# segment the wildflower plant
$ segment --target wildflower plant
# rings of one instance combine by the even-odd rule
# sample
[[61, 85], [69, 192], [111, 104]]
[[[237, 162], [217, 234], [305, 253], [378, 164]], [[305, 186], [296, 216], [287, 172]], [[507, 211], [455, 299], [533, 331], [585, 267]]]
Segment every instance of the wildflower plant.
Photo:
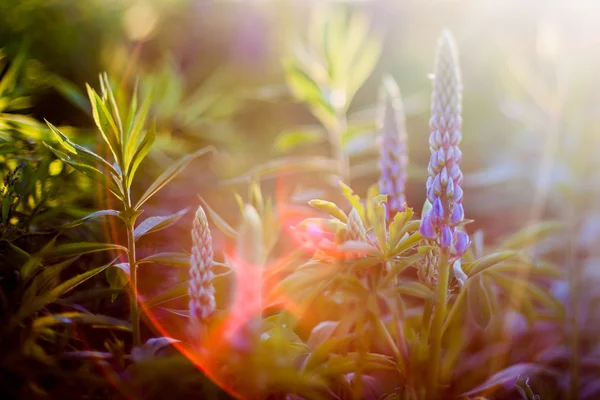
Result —
[[394, 215], [404, 209], [406, 201], [406, 182], [408, 174], [408, 164], [407, 133], [403, 108], [398, 86], [392, 77], [388, 75], [383, 80], [380, 90], [380, 112], [378, 125], [380, 146], [379, 166], [381, 173], [378, 184], [380, 193], [388, 196], [387, 205], [388, 219], [392, 219]]
[[101, 90], [100, 95], [88, 85], [87, 89], [95, 122], [111, 155], [111, 159], [104, 158], [90, 150], [73, 142], [57, 128], [48, 121], [48, 125], [61, 145], [60, 149], [48, 145], [58, 158], [72, 167], [100, 183], [122, 203], [122, 210], [99, 210], [68, 225], [75, 226], [91, 219], [106, 216], [117, 217], [124, 223], [127, 240], [127, 247], [112, 245], [105, 249], [118, 248], [127, 254], [126, 262], [119, 263], [118, 267], [128, 275], [130, 284], [130, 309], [132, 324], [133, 343], [136, 347], [141, 344], [139, 324], [140, 316], [137, 270], [139, 263], [156, 261], [162, 257], [138, 260], [136, 256], [136, 242], [140, 237], [173, 225], [188, 211], [184, 209], [171, 215], [149, 217], [136, 225], [137, 219], [143, 211], [142, 205], [158, 192], [189, 164], [193, 159], [210, 152], [213, 148], [204, 148], [181, 158], [163, 172], [136, 201], [132, 198], [131, 187], [135, 174], [154, 142], [156, 135], [155, 125], [146, 126], [150, 105], [149, 95], [138, 105], [137, 93], [133, 94], [126, 113], [122, 111], [125, 107], [125, 99], [121, 98], [117, 101], [107, 75], [100, 75]]
[[[252, 228], [255, 237], [250, 239], [246, 228], [235, 231], [208, 207], [211, 219], [237, 243], [245, 257], [229, 260], [234, 274], [241, 273], [239, 261], [249, 257], [262, 266], [263, 273], [255, 276], [256, 289], [252, 303], [257, 305], [253, 316], [256, 322], [249, 336], [232, 336], [217, 373], [224, 385], [232, 385], [252, 399], [276, 393], [285, 398], [329, 398], [442, 399], [486, 394], [524, 375], [539, 373], [544, 368], [524, 360], [510, 360], [497, 353], [486, 357], [473, 356], [472, 339], [501, 340], [510, 311], [523, 314], [531, 325], [541, 318], [557, 321], [564, 315], [561, 304], [546, 291], [547, 282], [561, 275], [555, 266], [534, 256], [529, 248], [542, 238], [554, 232], [557, 224], [548, 223], [519, 232], [504, 242], [496, 252], [484, 253], [480, 233], [472, 243], [467, 233], [462, 202], [461, 152], [458, 146], [461, 138], [461, 84], [456, 46], [450, 33], [445, 31], [439, 41], [433, 85], [429, 175], [426, 185], [428, 201], [419, 221], [411, 207], [398, 208], [398, 192], [380, 193], [389, 184], [373, 185], [363, 200], [346, 184], [340, 182], [339, 189], [346, 202], [346, 207], [320, 198], [308, 202], [320, 215], [305, 219], [293, 229], [304, 253], [277, 260], [267, 256], [265, 214], [240, 203], [245, 222], [262, 220], [263, 234]], [[381, 179], [389, 179], [389, 172], [405, 171], [406, 159], [401, 156], [405, 150], [403, 140], [383, 140], [389, 148], [382, 155], [381, 164], [387, 168]], [[249, 315], [232, 306], [227, 313], [242, 319]], [[474, 357], [465, 368], [460, 365], [464, 357]], [[230, 287], [239, 296], [245, 288]], [[253, 199], [262, 198], [253, 190]]]

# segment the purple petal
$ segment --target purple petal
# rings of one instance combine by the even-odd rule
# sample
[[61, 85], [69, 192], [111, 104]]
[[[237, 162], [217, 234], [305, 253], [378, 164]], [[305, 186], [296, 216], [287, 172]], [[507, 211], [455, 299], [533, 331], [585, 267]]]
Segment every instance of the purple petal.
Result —
[[458, 231], [457, 233], [456, 231], [456, 236], [454, 246], [455, 255], [459, 257], [463, 255], [469, 247], [470, 243], [469, 237], [466, 233], [462, 231]]
[[439, 197], [438, 196], [433, 203], [432, 210], [432, 218], [436, 220], [442, 220], [444, 217], [444, 209], [441, 201]]
[[449, 176], [448, 177], [448, 172], [446, 167], [443, 167], [441, 172], [439, 175], [442, 186], [446, 186], [448, 182]]
[[434, 187], [434, 192], [437, 196], [441, 196], [442, 192], [442, 185], [440, 179], [440, 174], [437, 174], [435, 177], [434, 182], [433, 189]]
[[455, 147], [454, 151], [455, 153], [454, 157], [455, 159], [456, 164], [460, 164], [462, 160], [462, 152], [459, 147]]
[[453, 208], [453, 210], [451, 216], [451, 223], [453, 224], [457, 224], [460, 222], [464, 219], [464, 209], [462, 204], [460, 203], [456, 203]]
[[440, 241], [440, 246], [445, 248], [449, 247], [452, 243], [452, 232], [449, 226], [445, 225], [442, 230]]
[[439, 168], [439, 161], [440, 163], [439, 156], [439, 152], [433, 152], [431, 155], [430, 160], [430, 164], [434, 170], [440, 169]]
[[436, 153], [439, 167], [445, 165], [446, 159], [444, 151], [444, 149], [440, 147], [440, 148]]
[[446, 199], [453, 198], [454, 192], [454, 183], [452, 179], [449, 179], [446, 188]]
[[461, 203], [463, 196], [463, 192], [462, 188], [458, 185], [454, 185], [455, 188], [454, 191], [453, 199], [455, 203]]
[[430, 212], [429, 210], [422, 218], [421, 224], [419, 230], [422, 236], [427, 238], [434, 239], [436, 236], [431, 217]]

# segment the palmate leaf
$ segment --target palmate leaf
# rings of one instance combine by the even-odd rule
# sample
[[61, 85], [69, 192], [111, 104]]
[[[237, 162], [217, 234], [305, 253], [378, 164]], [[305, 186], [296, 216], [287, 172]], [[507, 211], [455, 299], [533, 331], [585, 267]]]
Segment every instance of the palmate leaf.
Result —
[[189, 211], [189, 207], [174, 214], [166, 216], [158, 216], [150, 217], [143, 221], [135, 228], [134, 233], [134, 239], [137, 240], [141, 237], [150, 233], [156, 232], [163, 229], [175, 224], [177, 222]]
[[216, 152], [215, 148], [210, 145], [191, 154], [189, 154], [181, 158], [164, 171], [150, 186], [138, 201], [134, 208], [137, 211], [145, 202], [180, 173], [192, 160], [210, 152]]
[[340, 209], [335, 203], [329, 201], [317, 199], [309, 201], [309, 205], [319, 210], [323, 211], [327, 213], [331, 216], [345, 223], [347, 221], [348, 217], [345, 212]]

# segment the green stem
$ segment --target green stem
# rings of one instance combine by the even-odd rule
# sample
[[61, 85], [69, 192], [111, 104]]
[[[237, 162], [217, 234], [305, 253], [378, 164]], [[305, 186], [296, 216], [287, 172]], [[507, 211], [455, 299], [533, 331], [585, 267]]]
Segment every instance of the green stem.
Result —
[[342, 179], [346, 184], [350, 184], [350, 180], [349, 161], [344, 151], [343, 144], [343, 135], [347, 127], [347, 122], [345, 113], [342, 111], [338, 111], [336, 121], [334, 126], [330, 126], [328, 130], [329, 136], [329, 143], [334, 157], [337, 161], [340, 169], [340, 174]]
[[132, 328], [133, 342], [133, 346], [138, 346], [141, 344], [140, 333], [140, 316], [137, 285], [137, 269], [135, 253], [135, 245], [133, 221], [131, 219], [127, 224], [128, 254], [128, 258], [130, 273], [130, 289], [131, 293], [130, 304], [130, 312]]
[[434, 312], [431, 332], [432, 336], [431, 344], [432, 348], [430, 365], [431, 367], [431, 383], [435, 388], [433, 393], [437, 393], [441, 362], [441, 352], [443, 332], [443, 326], [446, 309], [447, 294], [449, 281], [449, 273], [448, 252], [448, 248], [442, 248], [440, 254], [438, 269], [438, 279], [436, 287], [436, 302]]

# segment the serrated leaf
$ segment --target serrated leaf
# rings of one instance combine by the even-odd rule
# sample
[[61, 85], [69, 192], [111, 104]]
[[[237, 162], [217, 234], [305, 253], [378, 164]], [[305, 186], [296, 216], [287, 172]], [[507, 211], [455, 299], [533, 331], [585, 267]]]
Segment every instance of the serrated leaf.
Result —
[[210, 152], [214, 152], [217, 150], [213, 147], [209, 146], [181, 158], [164, 171], [150, 186], [138, 201], [134, 209], [137, 210], [151, 197], [182, 171], [192, 160]]
[[174, 224], [180, 220], [189, 210], [189, 207], [174, 214], [167, 216], [158, 216], [150, 217], [143, 221], [135, 228], [134, 233], [134, 239], [137, 240], [141, 237], [147, 234], [159, 231], [168, 227]]
[[119, 211], [115, 210], [99, 210], [101, 211], [94, 212], [84, 217], [63, 225], [60, 227], [65, 228], [69, 228], [77, 226], [83, 224], [83, 223], [92, 219], [104, 216], [115, 216], [120, 217]]

